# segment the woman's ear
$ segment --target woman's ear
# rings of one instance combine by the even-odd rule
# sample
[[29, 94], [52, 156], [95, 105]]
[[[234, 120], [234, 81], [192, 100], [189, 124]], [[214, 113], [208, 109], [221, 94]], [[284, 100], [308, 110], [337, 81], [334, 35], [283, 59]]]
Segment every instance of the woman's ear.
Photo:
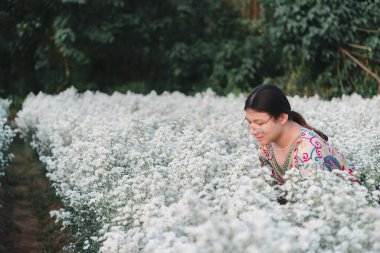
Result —
[[280, 123], [284, 125], [284, 124], [288, 122], [289, 116], [289, 115], [285, 113], [281, 113], [279, 117]]

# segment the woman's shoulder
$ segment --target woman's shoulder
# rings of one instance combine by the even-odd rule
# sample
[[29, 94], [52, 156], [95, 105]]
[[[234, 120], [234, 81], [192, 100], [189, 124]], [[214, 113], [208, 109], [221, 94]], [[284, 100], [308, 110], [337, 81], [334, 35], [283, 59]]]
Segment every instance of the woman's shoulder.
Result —
[[299, 137], [296, 144], [295, 151], [297, 151], [297, 154], [318, 154], [319, 158], [321, 156], [323, 156], [334, 153], [333, 152], [333, 148], [329, 145], [330, 144], [326, 141], [314, 131], [310, 129], [303, 127], [302, 126], [301, 131]]
[[329, 145], [327, 141], [326, 141], [319, 135], [314, 130], [303, 127], [301, 127], [300, 138], [299, 138], [302, 143], [311, 145], [316, 146], [322, 146]]
[[323, 139], [322, 137], [317, 134], [314, 130], [301, 126], [301, 133], [300, 133], [302, 137], [314, 137]]

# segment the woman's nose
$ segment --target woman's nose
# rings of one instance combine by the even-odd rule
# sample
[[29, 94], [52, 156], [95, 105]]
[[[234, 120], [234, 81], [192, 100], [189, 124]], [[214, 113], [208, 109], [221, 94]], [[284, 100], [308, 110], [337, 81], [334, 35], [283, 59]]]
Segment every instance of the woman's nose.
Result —
[[251, 135], [255, 135], [259, 132], [253, 127], [250, 127], [250, 133]]

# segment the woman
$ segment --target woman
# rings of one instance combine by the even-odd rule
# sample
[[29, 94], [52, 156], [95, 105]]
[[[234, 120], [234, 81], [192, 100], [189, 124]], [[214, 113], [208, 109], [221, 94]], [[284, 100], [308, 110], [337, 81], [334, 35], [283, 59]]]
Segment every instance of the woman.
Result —
[[287, 170], [294, 167], [298, 169], [300, 174], [304, 176], [313, 173], [318, 173], [319, 170], [337, 170], [348, 171], [351, 175], [354, 171], [354, 167], [346, 161], [344, 157], [330, 146], [326, 135], [307, 124], [305, 120], [299, 113], [292, 111], [288, 100], [285, 95], [278, 87], [268, 84], [264, 84], [259, 86], [247, 97], [244, 108], [246, 116], [243, 122], [249, 127], [251, 134], [255, 136], [260, 145], [259, 150], [259, 157], [262, 166], [266, 166], [272, 169], [272, 175], [281, 185], [285, 182], [283, 178]]

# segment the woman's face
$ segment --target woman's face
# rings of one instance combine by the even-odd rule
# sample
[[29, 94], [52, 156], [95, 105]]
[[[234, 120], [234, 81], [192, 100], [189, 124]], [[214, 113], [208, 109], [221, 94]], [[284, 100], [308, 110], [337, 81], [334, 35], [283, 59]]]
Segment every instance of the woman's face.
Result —
[[281, 132], [283, 124], [278, 120], [269, 114], [265, 112], [259, 112], [249, 108], [246, 111], [246, 123], [250, 126], [249, 131], [251, 135], [255, 136], [256, 140], [261, 144], [264, 145], [269, 143], [278, 137]]

